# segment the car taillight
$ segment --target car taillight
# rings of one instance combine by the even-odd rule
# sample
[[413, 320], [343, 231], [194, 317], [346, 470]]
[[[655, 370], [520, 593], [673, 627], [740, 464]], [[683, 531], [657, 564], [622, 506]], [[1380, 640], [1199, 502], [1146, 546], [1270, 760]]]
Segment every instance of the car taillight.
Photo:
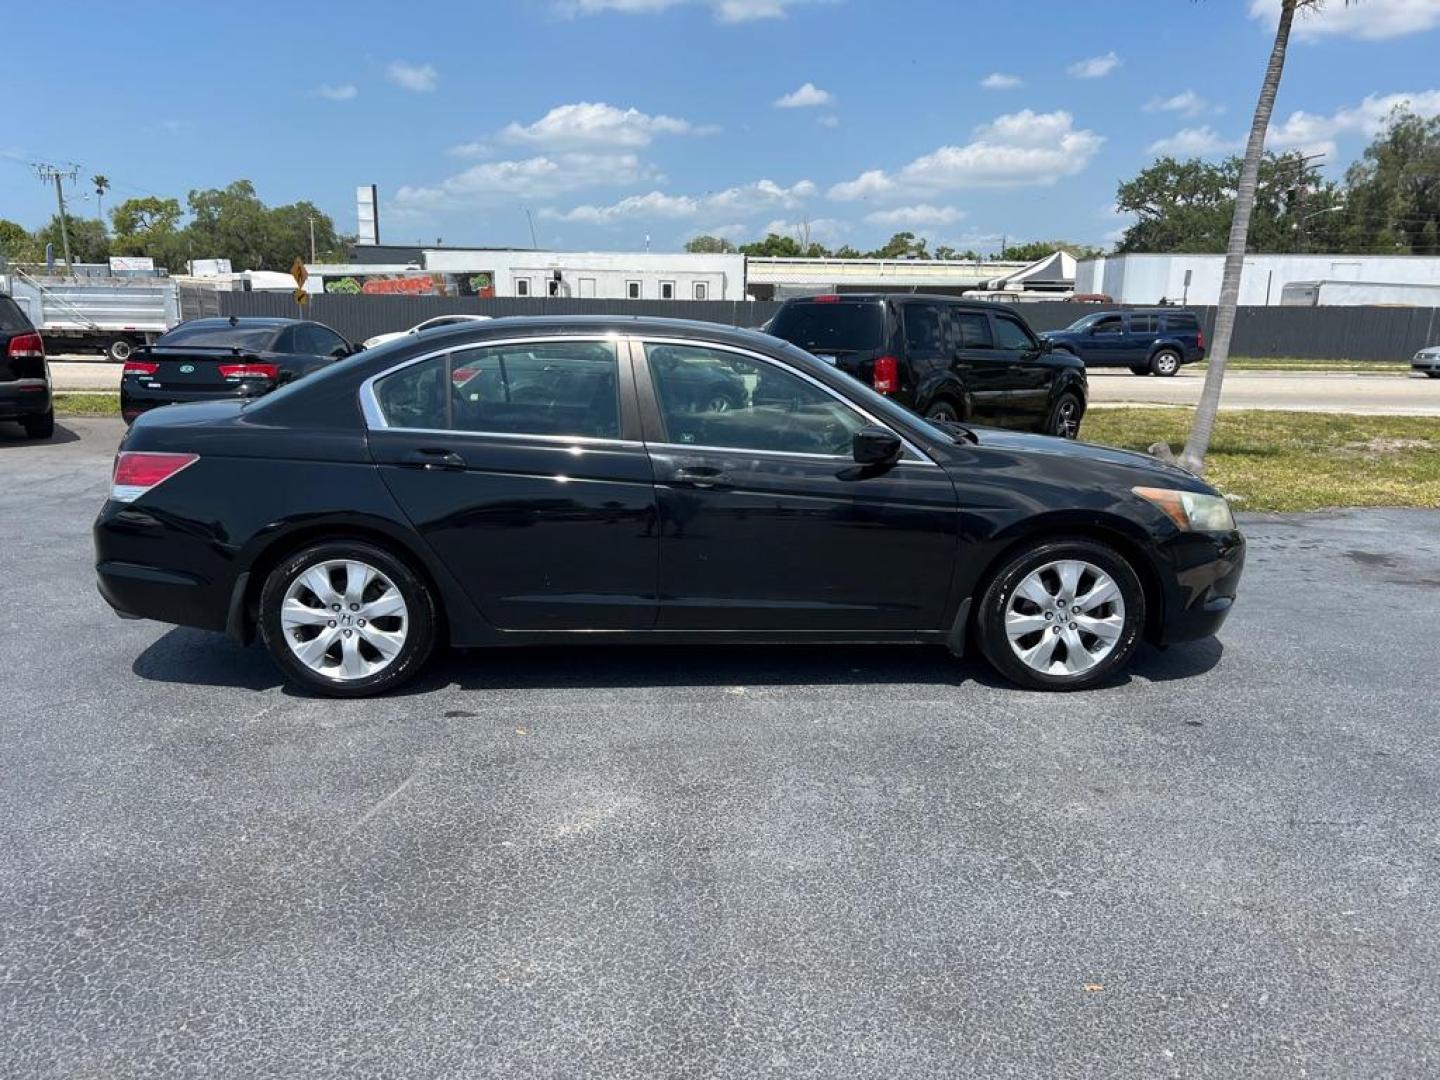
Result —
[[1197, 331], [1197, 347], [1202, 350], [1205, 348], [1205, 337], [1203, 328]]
[[152, 361], [139, 361], [133, 360], [125, 363], [121, 375], [129, 375], [150, 376], [155, 374], [159, 368], [159, 363]]
[[872, 382], [873, 389], [882, 394], [891, 394], [899, 389], [898, 362], [894, 356], [880, 356], [874, 363]]
[[263, 378], [273, 380], [278, 380], [278, 366], [274, 364], [260, 363], [240, 363], [238, 364], [219, 364], [218, 370], [221, 377], [229, 379]]
[[116, 457], [112, 478], [111, 499], [118, 502], [131, 502], [200, 459], [198, 454], [191, 453], [143, 452], [131, 452], [121, 451]]
[[6, 352], [7, 358], [44, 358], [44, 346], [41, 334], [32, 332], [18, 334], [9, 341]]
[[839, 302], [840, 298], [838, 294], [822, 294], [812, 298], [812, 302], [819, 303], [835, 303]]

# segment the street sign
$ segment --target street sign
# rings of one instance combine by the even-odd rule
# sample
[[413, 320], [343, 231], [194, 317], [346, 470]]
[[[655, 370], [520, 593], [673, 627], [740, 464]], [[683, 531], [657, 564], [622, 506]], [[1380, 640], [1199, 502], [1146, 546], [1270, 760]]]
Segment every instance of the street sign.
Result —
[[297, 288], [294, 292], [294, 298], [297, 303], [302, 306], [308, 305], [309, 299], [309, 293], [303, 288]]
[[298, 286], [303, 287], [308, 279], [308, 273], [301, 258], [297, 256], [292, 264], [291, 273]]

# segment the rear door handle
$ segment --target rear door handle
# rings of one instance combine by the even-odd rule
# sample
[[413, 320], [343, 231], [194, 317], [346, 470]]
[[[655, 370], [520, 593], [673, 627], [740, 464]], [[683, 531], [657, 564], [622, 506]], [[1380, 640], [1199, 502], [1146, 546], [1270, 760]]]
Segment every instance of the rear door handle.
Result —
[[710, 488], [722, 486], [728, 483], [728, 478], [722, 470], [716, 467], [696, 465], [679, 466], [674, 470], [673, 477], [675, 482], [699, 488]]
[[463, 470], [466, 466], [462, 456], [456, 452], [442, 448], [420, 448], [405, 455], [401, 463], [405, 465], [430, 470], [445, 470], [450, 471]]

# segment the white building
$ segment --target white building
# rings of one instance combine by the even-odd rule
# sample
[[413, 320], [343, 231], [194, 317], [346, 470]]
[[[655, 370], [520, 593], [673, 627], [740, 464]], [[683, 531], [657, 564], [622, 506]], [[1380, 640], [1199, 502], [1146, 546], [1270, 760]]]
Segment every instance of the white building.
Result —
[[[1146, 305], [1168, 302], [1204, 306], [1217, 304], [1224, 261], [1224, 255], [1180, 255], [1131, 253], [1083, 259], [1078, 264], [1074, 289], [1077, 294], [1108, 294], [1116, 303]], [[1440, 285], [1440, 256], [1306, 255], [1247, 255], [1241, 280], [1240, 305], [1281, 305], [1285, 286], [1293, 283], [1346, 282], [1410, 285]], [[1376, 288], [1372, 302], [1385, 303], [1385, 292]], [[1348, 295], [1364, 295], [1351, 289]]]
[[955, 260], [903, 259], [855, 259], [776, 257], [750, 257], [747, 262], [748, 290], [756, 299], [783, 299], [787, 297], [844, 291], [959, 293], [989, 286], [991, 282], [1025, 269], [1029, 264], [1021, 262], [976, 262]]
[[423, 251], [423, 269], [433, 274], [451, 275], [468, 282], [476, 294], [503, 297], [548, 296], [555, 285], [559, 295], [575, 298], [664, 300], [745, 300], [745, 256], [736, 254], [564, 252], [525, 250], [500, 250], [427, 249]]

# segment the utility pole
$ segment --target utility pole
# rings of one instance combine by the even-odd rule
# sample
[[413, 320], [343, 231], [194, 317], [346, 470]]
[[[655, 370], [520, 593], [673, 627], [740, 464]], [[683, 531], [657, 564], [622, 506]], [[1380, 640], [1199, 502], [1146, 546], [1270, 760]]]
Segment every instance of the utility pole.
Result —
[[310, 250], [310, 261], [312, 265], [317, 263], [315, 235], [315, 219], [311, 215], [308, 220], [309, 226]]
[[1296, 220], [1296, 245], [1297, 253], [1304, 253], [1306, 249], [1305, 223], [1309, 215], [1304, 214], [1304, 205], [1307, 192], [1307, 174], [1311, 167], [1317, 167], [1324, 158], [1325, 154], [1301, 155], [1297, 163], [1298, 173], [1295, 185], [1292, 189], [1294, 196], [1291, 208]]
[[72, 165], [65, 169], [48, 163], [32, 163], [32, 168], [43, 183], [53, 182], [57, 200], [58, 211], [61, 227], [63, 253], [67, 276], [73, 276], [73, 272], [68, 233], [68, 222], [62, 186], [62, 179], [67, 178], [74, 182], [78, 174], [78, 166]]

